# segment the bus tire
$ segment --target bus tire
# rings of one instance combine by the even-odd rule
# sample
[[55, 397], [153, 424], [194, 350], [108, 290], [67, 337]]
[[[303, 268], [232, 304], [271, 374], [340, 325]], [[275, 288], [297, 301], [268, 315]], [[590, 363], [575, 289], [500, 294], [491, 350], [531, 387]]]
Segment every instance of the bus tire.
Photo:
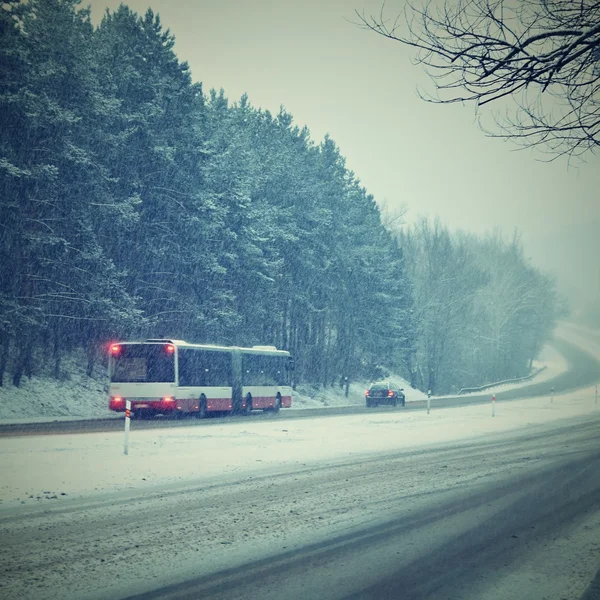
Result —
[[251, 414], [252, 408], [252, 398], [250, 394], [248, 394], [246, 398], [245, 407], [243, 411], [244, 414], [247, 415]]
[[282, 405], [282, 401], [281, 396], [278, 392], [275, 403], [273, 406], [273, 411], [277, 413], [281, 409]]
[[207, 417], [207, 405], [206, 398], [202, 395], [199, 402], [199, 406], [197, 416], [199, 419], [203, 419]]

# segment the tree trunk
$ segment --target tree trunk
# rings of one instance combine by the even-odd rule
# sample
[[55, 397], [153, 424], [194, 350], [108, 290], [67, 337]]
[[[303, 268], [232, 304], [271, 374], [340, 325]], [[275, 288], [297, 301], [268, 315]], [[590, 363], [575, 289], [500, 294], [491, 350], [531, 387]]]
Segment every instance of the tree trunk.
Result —
[[61, 358], [59, 338], [58, 331], [55, 329], [53, 333], [53, 351], [52, 355], [53, 361], [53, 376], [56, 380], [60, 380], [60, 374]]
[[16, 364], [15, 371], [13, 375], [13, 384], [15, 387], [19, 387], [21, 382], [22, 377], [27, 368], [27, 365], [31, 363], [32, 345], [32, 341], [26, 340], [24, 346], [20, 349]]
[[288, 300], [286, 299], [283, 303], [282, 319], [281, 326], [281, 342], [280, 348], [289, 350], [290, 346], [289, 341], [288, 311]]
[[24, 372], [28, 379], [31, 379], [33, 372], [32, 356], [33, 352], [33, 340], [27, 344], [26, 349], [25, 359], [24, 366]]
[[97, 355], [97, 344], [96, 340], [92, 340], [87, 342], [87, 361], [86, 374], [88, 377], [92, 377], [96, 361]]
[[3, 331], [0, 335], [0, 387], [3, 387], [4, 375], [5, 375], [8, 362], [9, 351], [10, 343], [11, 339], [9, 334]]

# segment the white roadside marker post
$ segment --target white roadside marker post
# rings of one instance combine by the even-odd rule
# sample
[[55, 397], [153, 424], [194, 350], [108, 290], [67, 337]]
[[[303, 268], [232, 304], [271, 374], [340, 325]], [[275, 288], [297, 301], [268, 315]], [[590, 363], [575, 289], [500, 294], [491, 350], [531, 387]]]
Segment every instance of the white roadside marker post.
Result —
[[428, 390], [427, 407], [427, 414], [430, 414], [430, 406], [431, 392], [432, 394], [431, 390]]
[[492, 395], [492, 417], [496, 416], [495, 415], [495, 409], [496, 399], [495, 395]]
[[125, 429], [124, 450], [124, 454], [128, 456], [129, 440], [130, 423], [131, 411], [131, 401], [126, 399], [125, 423]]
[[551, 390], [551, 403], [553, 403], [554, 391], [554, 387], [552, 387]]
[[598, 404], [598, 384], [596, 384], [595, 389], [595, 404]]

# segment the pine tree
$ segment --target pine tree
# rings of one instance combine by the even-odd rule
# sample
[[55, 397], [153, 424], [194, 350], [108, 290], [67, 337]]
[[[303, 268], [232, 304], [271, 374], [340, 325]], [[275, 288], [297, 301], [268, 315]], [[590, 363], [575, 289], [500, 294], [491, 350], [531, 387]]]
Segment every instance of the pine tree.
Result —
[[[31, 373], [34, 344], [42, 336], [54, 338], [55, 364], [59, 365], [61, 348], [68, 338], [89, 339], [100, 322], [106, 323], [132, 305], [120, 285], [119, 274], [112, 267], [98, 242], [93, 225], [106, 202], [106, 173], [95, 151], [101, 131], [97, 124], [103, 119], [104, 100], [93, 69], [92, 28], [87, 10], [77, 10], [78, 1], [33, 0], [17, 7], [3, 5], [3, 21], [12, 20], [16, 28], [2, 43], [16, 44], [20, 64], [13, 66], [12, 96], [2, 97], [9, 110], [1, 112], [6, 120], [2, 142], [3, 161], [13, 166], [3, 173], [5, 193], [2, 202], [3, 217], [11, 232], [3, 239], [2, 254], [12, 257], [3, 273], [16, 312], [11, 319], [12, 332], [18, 346], [13, 382], [18, 385], [24, 372]], [[97, 290], [104, 284], [120, 289], [111, 298], [98, 298]]]

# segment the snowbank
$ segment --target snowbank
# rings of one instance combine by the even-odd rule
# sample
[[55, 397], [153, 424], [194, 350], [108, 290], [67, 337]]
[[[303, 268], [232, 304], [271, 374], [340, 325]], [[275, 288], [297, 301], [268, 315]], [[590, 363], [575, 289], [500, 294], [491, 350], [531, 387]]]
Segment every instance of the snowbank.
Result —
[[3, 387], [0, 387], [0, 422], [11, 423], [34, 421], [38, 422], [57, 420], [104, 418], [114, 415], [108, 408], [108, 400], [104, 387], [106, 382], [105, 377], [101, 380], [88, 377], [78, 360], [65, 361], [65, 371], [69, 373], [68, 377], [61, 381], [44, 376], [23, 377], [20, 388], [14, 387], [7, 376]]

